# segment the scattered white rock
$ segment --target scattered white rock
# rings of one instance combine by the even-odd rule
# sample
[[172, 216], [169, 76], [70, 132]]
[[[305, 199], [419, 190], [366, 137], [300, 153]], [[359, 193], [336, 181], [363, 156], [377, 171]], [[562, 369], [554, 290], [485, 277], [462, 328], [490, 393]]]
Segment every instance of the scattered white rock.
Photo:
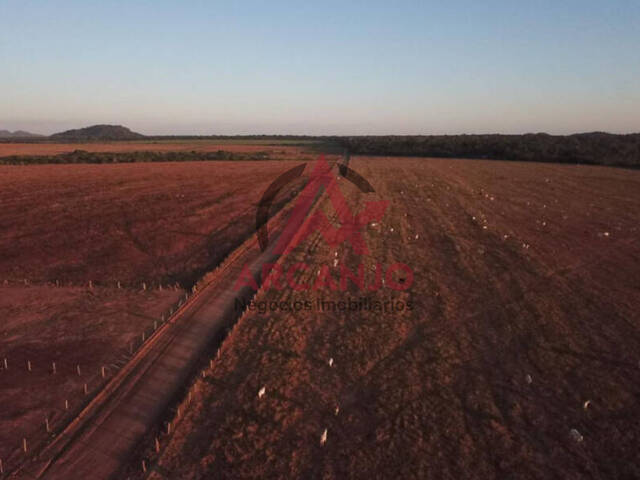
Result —
[[320, 439], [320, 443], [321, 445], [325, 445], [327, 441], [327, 437], [328, 433], [327, 429], [325, 429], [322, 434]]
[[334, 413], [337, 416], [339, 413], [339, 406], [336, 406]]
[[526, 383], [530, 385], [531, 383], [532, 385], [532, 380], [533, 382], [531, 375], [527, 374], [525, 378]]
[[419, 234], [416, 234], [415, 237], [416, 240], [419, 239]]
[[570, 435], [573, 440], [579, 443], [583, 441], [585, 439], [584, 438], [580, 433], [579, 431], [575, 429], [571, 429], [570, 431]]
[[589, 400], [585, 401], [583, 405], [583, 409], [586, 410], [591, 406], [591, 402], [592, 401]]
[[332, 367], [334, 363], [334, 359], [331, 357], [328, 362], [328, 364], [331, 368]]
[[258, 398], [262, 398], [265, 395], [266, 391], [266, 387], [264, 386], [259, 390], [258, 394]]

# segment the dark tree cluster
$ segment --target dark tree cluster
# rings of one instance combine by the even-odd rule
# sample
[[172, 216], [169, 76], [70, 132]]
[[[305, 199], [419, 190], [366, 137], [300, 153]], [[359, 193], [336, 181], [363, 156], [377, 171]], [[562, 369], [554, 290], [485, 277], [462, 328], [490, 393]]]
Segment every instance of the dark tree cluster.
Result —
[[124, 163], [161, 162], [217, 161], [225, 160], [229, 161], [266, 160], [270, 159], [269, 152], [240, 153], [221, 150], [214, 152], [164, 152], [140, 151], [117, 153], [95, 152], [89, 152], [82, 150], [76, 150], [72, 152], [55, 155], [45, 155], [9, 156], [0, 158], [0, 164], [11, 165], [52, 164], [88, 164]]
[[595, 164], [631, 167], [640, 167], [640, 134], [619, 135], [595, 132], [565, 136], [557, 136], [545, 134], [505, 135], [453, 135], [431, 136], [364, 136], [340, 137], [340, 143], [352, 153], [363, 155], [449, 157], [549, 162]]

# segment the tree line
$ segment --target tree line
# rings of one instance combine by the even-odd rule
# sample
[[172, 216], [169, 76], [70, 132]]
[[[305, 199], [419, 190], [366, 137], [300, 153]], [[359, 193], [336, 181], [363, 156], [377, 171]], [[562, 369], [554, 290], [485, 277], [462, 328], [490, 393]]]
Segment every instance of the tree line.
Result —
[[506, 135], [495, 134], [487, 135], [394, 136], [364, 136], [336, 137], [337, 141], [352, 154], [368, 155], [479, 158], [507, 160], [592, 164], [633, 167], [640, 167], [640, 134], [618, 135], [597, 132], [564, 136], [544, 134]]

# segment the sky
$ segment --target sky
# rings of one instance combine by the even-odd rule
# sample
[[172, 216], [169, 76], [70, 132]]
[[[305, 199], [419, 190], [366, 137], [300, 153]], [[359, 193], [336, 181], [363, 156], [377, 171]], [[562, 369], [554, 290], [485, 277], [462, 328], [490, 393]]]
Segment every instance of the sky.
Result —
[[220, 1], [0, 0], [0, 129], [23, 129], [44, 134], [101, 123], [121, 124], [145, 134], [308, 134], [313, 135], [506, 133], [546, 132], [560, 134], [590, 131], [640, 132], [640, 1], [604, 0], [514, 2], [504, 0], [430, 2], [426, 1]]

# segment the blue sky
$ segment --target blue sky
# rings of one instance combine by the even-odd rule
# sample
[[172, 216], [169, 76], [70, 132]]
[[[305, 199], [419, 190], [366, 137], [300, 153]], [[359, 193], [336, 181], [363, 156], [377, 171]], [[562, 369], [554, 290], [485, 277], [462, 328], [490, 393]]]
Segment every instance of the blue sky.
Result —
[[559, 133], [600, 130], [615, 132], [640, 131], [640, 2], [636, 1], [449, 1], [252, 2], [176, 1], [58, 1], [0, 0], [0, 129], [24, 129], [46, 133], [98, 123], [119, 123], [146, 134], [234, 134], [257, 133], [333, 134], [519, 133], [544, 131]]

